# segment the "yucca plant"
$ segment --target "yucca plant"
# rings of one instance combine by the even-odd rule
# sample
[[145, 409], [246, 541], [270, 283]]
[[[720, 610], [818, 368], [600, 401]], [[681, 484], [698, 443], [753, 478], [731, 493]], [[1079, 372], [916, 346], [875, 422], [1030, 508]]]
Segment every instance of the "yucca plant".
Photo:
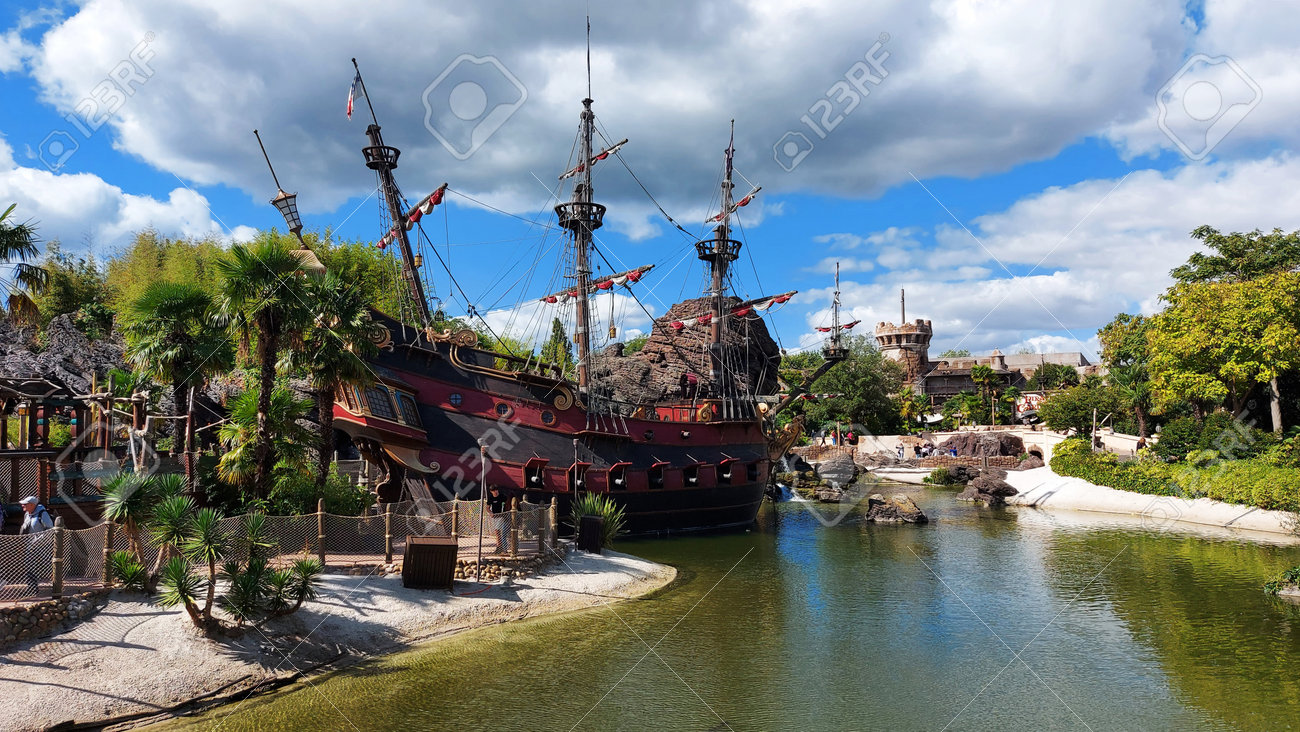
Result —
[[225, 593], [218, 600], [219, 606], [233, 618], [239, 626], [260, 614], [264, 609], [266, 602], [267, 565], [264, 559], [251, 558], [245, 567], [235, 560], [224, 563], [220, 576], [228, 585]]
[[162, 591], [158, 601], [160, 606], [165, 607], [183, 606], [194, 625], [201, 630], [209, 630], [209, 618], [199, 611], [198, 604], [200, 595], [212, 585], [206, 581], [200, 575], [191, 571], [190, 563], [183, 556], [173, 556], [162, 568], [160, 579]]
[[118, 550], [109, 555], [113, 578], [127, 591], [145, 592], [149, 572], [132, 552]]
[[612, 545], [616, 537], [623, 532], [626, 522], [626, 518], [623, 508], [619, 506], [607, 495], [595, 493], [584, 493], [571, 503], [571, 521], [576, 533], [582, 516], [587, 515], [597, 515], [603, 517], [604, 521], [601, 542], [602, 547]]
[[187, 528], [185, 537], [181, 546], [189, 560], [206, 565], [208, 571], [207, 592], [202, 612], [203, 621], [210, 625], [212, 618], [211, 611], [214, 603], [217, 572], [217, 565], [230, 551], [230, 539], [220, 527], [222, 516], [219, 510], [211, 508], [203, 508], [195, 514]]
[[191, 522], [195, 504], [190, 497], [179, 495], [171, 495], [161, 500], [153, 510], [148, 529], [151, 540], [159, 549], [152, 573], [157, 575], [164, 562], [175, 556], [184, 541]]

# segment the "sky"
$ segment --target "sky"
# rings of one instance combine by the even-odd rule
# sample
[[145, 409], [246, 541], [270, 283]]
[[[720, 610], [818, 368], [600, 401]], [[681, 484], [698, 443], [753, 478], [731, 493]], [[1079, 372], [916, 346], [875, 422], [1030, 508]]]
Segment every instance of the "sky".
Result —
[[[590, 86], [601, 148], [627, 137], [623, 150], [593, 167], [595, 196], [609, 210], [598, 237], [598, 273], [656, 264], [633, 292], [598, 296], [594, 305], [604, 341], [611, 313], [620, 339], [637, 334], [674, 302], [702, 294], [707, 284], [691, 243], [709, 233], [733, 119], [737, 196], [762, 188], [736, 218], [743, 253], [732, 268], [732, 288], [742, 297], [800, 291], [767, 315], [769, 327], [786, 349], [817, 348], [830, 318], [834, 268], [839, 262], [844, 321], [861, 320], [855, 333], [870, 334], [878, 321], [899, 321], [899, 290], [907, 290], [907, 316], [933, 322], [932, 350], [1079, 351], [1096, 361], [1096, 330], [1120, 312], [1155, 312], [1171, 270], [1197, 248], [1189, 232], [1204, 224], [1226, 231], [1300, 229], [1300, 163], [1293, 151], [1300, 133], [1300, 52], [1293, 34], [1297, 2], [1102, 0], [1086, 3], [821, 0], [801, 3], [719, 0], [591, 6]], [[259, 129], [283, 188], [296, 193], [306, 227], [346, 240], [375, 242], [384, 232], [374, 175], [360, 157], [371, 112], [360, 96], [350, 120], [345, 111], [356, 57], [386, 142], [402, 150], [396, 177], [411, 203], [447, 182], [447, 202], [422, 222], [427, 286], [449, 314], [480, 313], [498, 332], [545, 334], [556, 307], [537, 300], [563, 287], [563, 247], [551, 208], [572, 193], [557, 177], [572, 165], [582, 99], [587, 95], [586, 2], [385, 3], [382, 12], [343, 2], [21, 1], [0, 8], [0, 205], [70, 251], [111, 257], [140, 230], [237, 242], [284, 221], [268, 202], [277, 192], [252, 132]]]

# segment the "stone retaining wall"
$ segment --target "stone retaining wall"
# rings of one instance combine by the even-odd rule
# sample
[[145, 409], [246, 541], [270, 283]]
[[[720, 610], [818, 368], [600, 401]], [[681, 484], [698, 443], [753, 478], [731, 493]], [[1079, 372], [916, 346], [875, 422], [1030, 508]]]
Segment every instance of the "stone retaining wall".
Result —
[[110, 591], [105, 588], [67, 597], [40, 601], [18, 606], [0, 608], [0, 650], [21, 641], [43, 636], [84, 619], [98, 612]]
[[969, 456], [932, 456], [915, 461], [921, 467], [932, 468], [957, 466], [976, 467], [983, 467], [983, 461], [987, 460], [988, 466], [1006, 469], [1013, 469], [1019, 466], [1019, 459], [1015, 456], [991, 456], [986, 458]]

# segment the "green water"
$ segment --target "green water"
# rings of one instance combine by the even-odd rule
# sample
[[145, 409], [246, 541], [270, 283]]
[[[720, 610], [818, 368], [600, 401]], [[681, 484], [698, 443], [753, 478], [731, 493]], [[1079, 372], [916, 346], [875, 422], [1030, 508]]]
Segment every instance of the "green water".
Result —
[[653, 597], [602, 609], [479, 630], [328, 676], [305, 687], [215, 710], [181, 724], [228, 730], [295, 729], [690, 730], [985, 729], [1288, 729], [1300, 727], [1300, 607], [1263, 595], [1259, 584], [1285, 567], [1300, 563], [1300, 549], [1172, 530], [1152, 531], [1135, 522], [1084, 514], [1052, 514], [1024, 509], [993, 510], [957, 503], [948, 493], [921, 491], [915, 497], [935, 521], [927, 526], [874, 526], [854, 516], [827, 528], [797, 503], [766, 507], [756, 530], [743, 534], [622, 543], [620, 550], [678, 566], [679, 580]]

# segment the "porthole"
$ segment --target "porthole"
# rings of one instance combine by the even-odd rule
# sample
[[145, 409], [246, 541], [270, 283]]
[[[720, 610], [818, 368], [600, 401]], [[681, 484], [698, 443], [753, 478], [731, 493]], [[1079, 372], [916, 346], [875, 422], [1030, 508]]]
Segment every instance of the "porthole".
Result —
[[462, 404], [463, 398], [460, 393], [452, 393], [449, 397], [449, 401], [453, 407], [458, 407]]
[[502, 402], [495, 404], [495, 411], [498, 416], [504, 418], [508, 417], [512, 414], [513, 410], [509, 404]]
[[556, 419], [554, 413], [548, 410], [541, 413], [541, 421], [546, 425], [553, 425]]

